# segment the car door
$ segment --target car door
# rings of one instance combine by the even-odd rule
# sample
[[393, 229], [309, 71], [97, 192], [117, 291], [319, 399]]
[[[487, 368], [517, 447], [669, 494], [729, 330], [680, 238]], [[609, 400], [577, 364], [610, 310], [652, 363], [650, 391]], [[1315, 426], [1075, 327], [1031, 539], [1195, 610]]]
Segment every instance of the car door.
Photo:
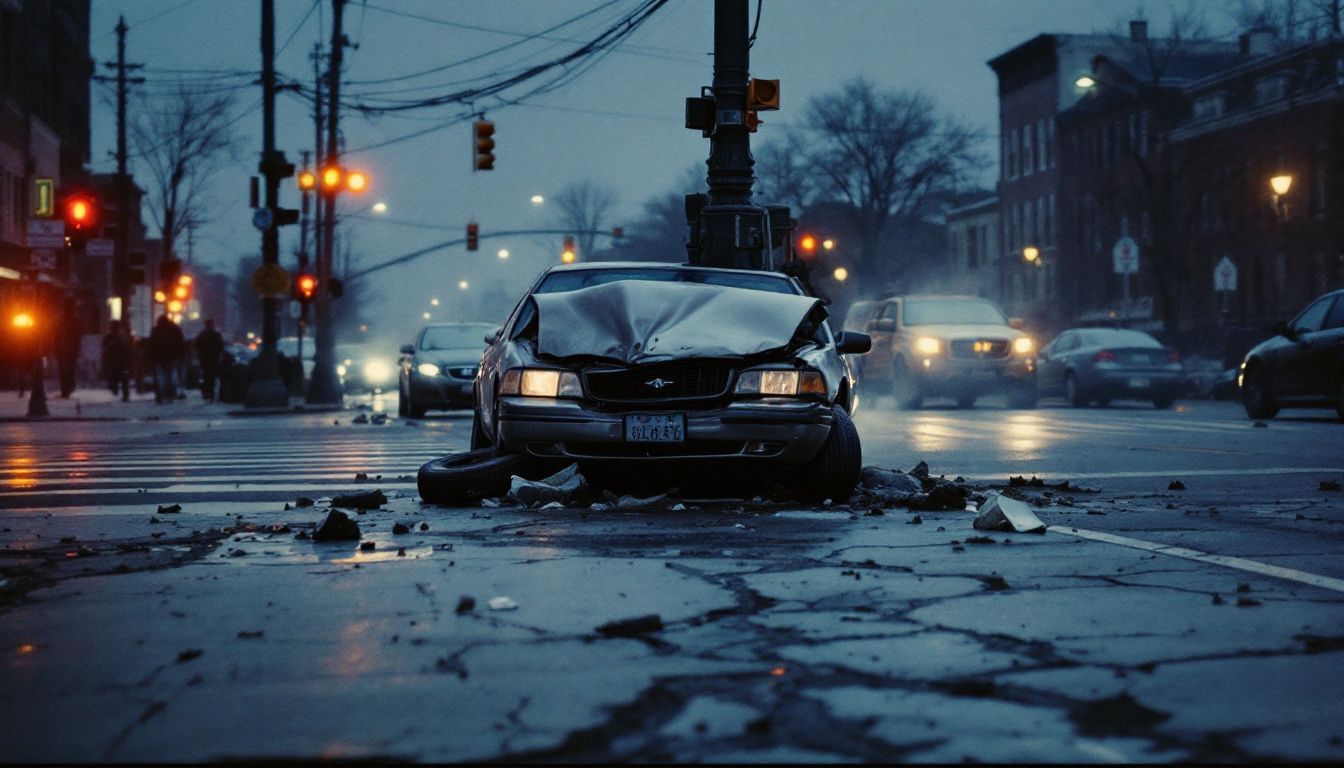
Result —
[[872, 381], [890, 381], [892, 373], [893, 347], [898, 309], [897, 302], [889, 300], [881, 303], [868, 324], [866, 331], [872, 340], [872, 347], [864, 362], [864, 375]]
[[1274, 391], [1283, 397], [1296, 398], [1310, 397], [1322, 391], [1324, 374], [1315, 371], [1312, 343], [1320, 336], [1328, 313], [1335, 300], [1334, 295], [1323, 297], [1310, 305], [1288, 324], [1291, 334], [1287, 342], [1272, 353], [1272, 371]]
[[1041, 351], [1038, 357], [1038, 388], [1043, 393], [1056, 394], [1061, 387], [1064, 368], [1062, 358], [1064, 354], [1071, 346], [1076, 337], [1073, 331], [1066, 331], [1056, 338]]
[[1307, 396], [1333, 398], [1337, 395], [1341, 370], [1344, 365], [1344, 294], [1336, 294], [1332, 306], [1327, 312], [1320, 330], [1305, 334], [1307, 360], [1304, 372]]

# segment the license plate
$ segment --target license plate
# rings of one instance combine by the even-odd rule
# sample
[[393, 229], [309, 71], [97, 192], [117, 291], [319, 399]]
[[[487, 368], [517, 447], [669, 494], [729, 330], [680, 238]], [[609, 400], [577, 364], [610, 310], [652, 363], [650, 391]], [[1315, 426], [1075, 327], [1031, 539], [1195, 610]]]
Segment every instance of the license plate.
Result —
[[685, 414], [632, 414], [626, 416], [624, 422], [626, 442], [637, 443], [680, 443], [685, 441]]
[[1130, 378], [1128, 382], [1129, 387], [1133, 389], [1147, 389], [1150, 385], [1150, 380], [1146, 378]]

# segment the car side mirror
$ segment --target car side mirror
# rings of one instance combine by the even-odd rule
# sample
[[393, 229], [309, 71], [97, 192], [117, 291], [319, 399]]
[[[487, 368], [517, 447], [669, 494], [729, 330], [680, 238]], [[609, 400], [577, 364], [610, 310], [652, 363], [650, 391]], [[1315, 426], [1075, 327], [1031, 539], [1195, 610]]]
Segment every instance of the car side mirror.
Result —
[[896, 329], [895, 318], [883, 318], [881, 319], [876, 319], [869, 323], [867, 329], [870, 333], [874, 332], [879, 333], [894, 333]]
[[866, 334], [850, 331], [843, 331], [837, 342], [837, 351], [842, 354], [861, 354], [869, 352], [872, 346], [871, 337]]
[[1297, 331], [1286, 321], [1279, 321], [1274, 327], [1275, 334], [1293, 340], [1297, 339], [1298, 335]]
[[1024, 320], [1018, 316], [1014, 318], [1010, 318], [1008, 323], [1011, 328], [1018, 330], [1023, 330], [1025, 326]]
[[484, 337], [484, 341], [486, 345], [492, 345], [496, 343], [501, 335], [504, 328], [500, 327]]
[[400, 347], [400, 353], [407, 355], [413, 355], [415, 350], [413, 345], [409, 344], [405, 344]]

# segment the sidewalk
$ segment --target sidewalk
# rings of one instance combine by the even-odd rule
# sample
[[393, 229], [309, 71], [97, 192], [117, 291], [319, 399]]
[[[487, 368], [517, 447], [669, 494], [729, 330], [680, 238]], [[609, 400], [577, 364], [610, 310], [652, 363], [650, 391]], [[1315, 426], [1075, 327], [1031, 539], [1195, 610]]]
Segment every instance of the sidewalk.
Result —
[[[37, 417], [34, 421], [76, 421], [226, 418], [230, 411], [240, 410], [242, 406], [236, 403], [207, 403], [202, 400], [199, 391], [189, 390], [187, 399], [161, 405], [155, 403], [152, 391], [137, 395], [133, 390], [130, 401], [124, 402], [106, 388], [93, 385], [78, 389], [67, 399], [59, 398], [59, 383], [50, 380], [46, 386], [48, 418]], [[0, 422], [28, 420], [29, 393], [25, 392], [21, 398], [13, 389], [0, 392]]]

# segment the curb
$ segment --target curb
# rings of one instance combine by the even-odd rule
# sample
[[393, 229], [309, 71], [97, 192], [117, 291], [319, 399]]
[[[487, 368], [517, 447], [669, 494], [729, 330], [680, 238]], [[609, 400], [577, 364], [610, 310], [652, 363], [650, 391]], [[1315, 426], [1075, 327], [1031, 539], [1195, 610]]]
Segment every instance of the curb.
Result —
[[275, 416], [288, 415], [299, 415], [320, 413], [343, 412], [346, 408], [342, 405], [319, 405], [315, 406], [298, 405], [290, 407], [262, 407], [250, 409], [239, 409], [226, 412], [228, 416], [237, 417]]
[[38, 423], [61, 422], [119, 422], [132, 420], [132, 417], [90, 416], [0, 416], [0, 423]]

